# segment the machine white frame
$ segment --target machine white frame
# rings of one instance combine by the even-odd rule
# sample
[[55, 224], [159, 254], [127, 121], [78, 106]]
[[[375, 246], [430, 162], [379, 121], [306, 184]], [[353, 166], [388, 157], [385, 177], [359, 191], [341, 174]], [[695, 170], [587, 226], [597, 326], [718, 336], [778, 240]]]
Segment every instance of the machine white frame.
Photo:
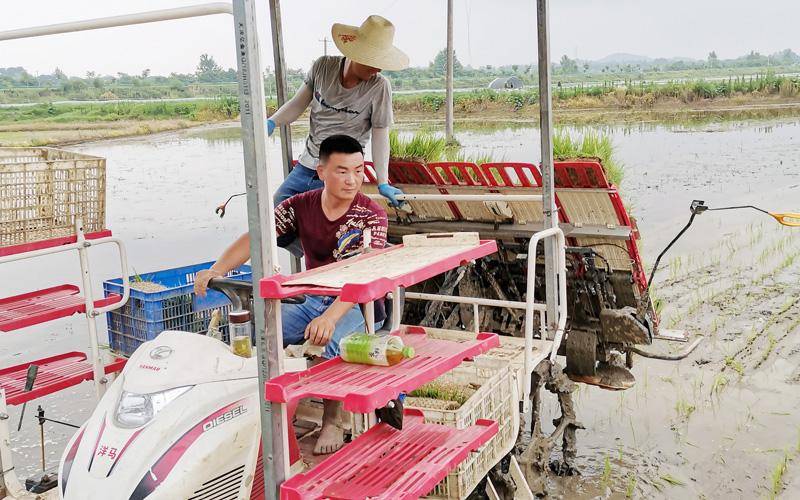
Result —
[[[69, 244], [0, 257], [0, 265], [7, 263], [72, 251], [78, 251], [82, 283], [81, 292], [85, 301], [85, 313], [89, 336], [89, 358], [92, 366], [95, 394], [99, 401], [114, 376], [105, 374], [105, 361], [111, 361], [110, 357], [101, 355], [97, 334], [96, 318], [100, 315], [121, 308], [127, 301], [130, 294], [130, 287], [128, 275], [127, 254], [124, 243], [117, 237], [106, 237], [86, 240], [82, 222], [79, 218], [75, 223], [76, 242]], [[88, 253], [89, 248], [99, 246], [105, 244], [115, 244], [118, 249], [123, 280], [123, 295], [119, 301], [102, 307], [95, 307]], [[9, 416], [5, 391], [0, 387], [0, 494], [4, 485], [10, 498], [24, 498], [29, 494], [20, 481], [14, 470], [10, 443]]]

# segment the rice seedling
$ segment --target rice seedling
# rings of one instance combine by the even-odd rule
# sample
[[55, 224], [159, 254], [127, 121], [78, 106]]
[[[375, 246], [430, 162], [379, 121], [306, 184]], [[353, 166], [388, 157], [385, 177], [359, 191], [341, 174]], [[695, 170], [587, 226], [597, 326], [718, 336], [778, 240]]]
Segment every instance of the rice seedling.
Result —
[[629, 474], [625, 492], [626, 498], [632, 498], [635, 491], [636, 485], [636, 476], [632, 473]]
[[759, 362], [758, 362], [757, 366], [759, 366], [766, 361], [771, 353], [774, 349], [777, 343], [777, 340], [771, 332], [767, 332], [767, 340], [768, 342], [766, 347]]
[[769, 477], [769, 496], [770, 500], [776, 499], [783, 488], [783, 478], [788, 466], [789, 457], [788, 453], [784, 453], [783, 457], [775, 465]]
[[680, 420], [684, 421], [688, 421], [690, 417], [696, 410], [696, 406], [690, 403], [682, 398], [679, 398], [675, 405], [675, 410], [677, 415]]
[[670, 278], [673, 282], [681, 275], [680, 270], [681, 272], [681, 264], [682, 260], [681, 256], [677, 256], [672, 258], [669, 265], [670, 271]]
[[464, 404], [475, 392], [478, 388], [459, 384], [449, 381], [441, 381], [435, 380], [424, 385], [410, 392], [407, 396], [422, 398], [426, 398], [443, 401], [452, 401], [458, 403], [459, 406]]
[[661, 479], [671, 485], [676, 486], [684, 486], [685, 482], [667, 473], [660, 476]]
[[502, 161], [502, 158], [497, 159], [488, 153], [478, 154], [466, 154], [461, 151], [460, 148], [454, 147], [449, 147], [445, 149], [444, 156], [444, 160], [452, 162], [468, 162], [478, 165], [495, 161]]
[[656, 289], [651, 289], [649, 293], [650, 293], [650, 298], [654, 309], [656, 313], [660, 316], [665, 306], [665, 302]]
[[667, 322], [669, 330], [670, 329], [674, 329], [678, 327], [681, 319], [679, 315], [669, 316], [669, 321]]
[[692, 300], [685, 312], [686, 317], [692, 316], [699, 311], [699, 310], [705, 302], [703, 295], [701, 290], [696, 290], [692, 295]]
[[719, 373], [715, 376], [710, 393], [719, 395], [722, 390], [728, 383], [728, 379], [721, 373]]
[[744, 374], [744, 367], [742, 363], [734, 358], [734, 356], [725, 356], [725, 366], [732, 368], [741, 378]]
[[435, 162], [443, 159], [448, 148], [445, 138], [436, 135], [429, 131], [423, 131], [415, 133], [408, 139], [402, 138], [397, 130], [392, 130], [389, 137], [390, 149], [390, 158], [397, 160]]
[[599, 159], [611, 183], [618, 185], [622, 182], [624, 175], [624, 169], [622, 164], [617, 162], [614, 156], [613, 146], [610, 136], [597, 133], [587, 133], [580, 137], [573, 137], [567, 132], [562, 129], [555, 132], [553, 139], [553, 152], [555, 160], [566, 160], [580, 158], [595, 158]]
[[135, 290], [147, 293], [153, 293], [165, 290], [167, 287], [156, 282], [148, 281], [144, 280], [134, 267], [133, 271], [133, 275], [130, 279], [130, 287]]
[[604, 459], [604, 463], [603, 470], [601, 477], [601, 484], [604, 486], [609, 486], [612, 470], [612, 466], [608, 455], [606, 455]]

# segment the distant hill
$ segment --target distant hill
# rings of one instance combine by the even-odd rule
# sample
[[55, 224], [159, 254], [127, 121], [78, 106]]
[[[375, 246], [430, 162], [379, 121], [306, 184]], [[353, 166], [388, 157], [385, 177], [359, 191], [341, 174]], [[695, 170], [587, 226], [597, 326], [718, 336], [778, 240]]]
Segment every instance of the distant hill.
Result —
[[624, 53], [614, 53], [592, 62], [602, 64], [627, 64], [652, 61], [652, 58], [647, 56]]

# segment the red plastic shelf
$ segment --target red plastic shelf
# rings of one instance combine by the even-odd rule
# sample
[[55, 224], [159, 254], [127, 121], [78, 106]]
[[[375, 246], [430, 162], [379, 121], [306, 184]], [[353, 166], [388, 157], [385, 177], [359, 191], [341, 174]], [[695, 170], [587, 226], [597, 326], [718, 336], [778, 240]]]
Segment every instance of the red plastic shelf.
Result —
[[342, 401], [345, 410], [361, 413], [367, 413], [383, 406], [400, 393], [410, 391], [454, 368], [464, 360], [478, 355], [499, 346], [499, 337], [494, 333], [480, 333], [474, 342], [457, 342], [427, 338], [426, 333], [413, 330], [401, 335], [405, 344], [414, 346], [415, 356], [391, 367], [373, 366], [348, 363], [337, 357], [300, 372], [286, 373], [267, 381], [265, 385], [266, 398], [273, 402], [294, 404], [302, 398], [317, 397]]
[[[61, 237], [4, 247], [0, 247], [0, 257], [28, 252], [65, 245], [77, 242], [77, 235]], [[84, 234], [85, 239], [90, 240], [103, 238], [112, 236], [110, 229], [96, 232]]]
[[[0, 332], [7, 332], [79, 313], [86, 313], [85, 300], [79, 293], [79, 287], [72, 285], [61, 285], [46, 289], [10, 297], [0, 299]], [[113, 294], [108, 297], [94, 301], [95, 307], [102, 307], [117, 302], [122, 298], [118, 295]]]
[[377, 425], [306, 473], [295, 475], [281, 485], [281, 499], [292, 500], [318, 498], [341, 499], [386, 499], [397, 500], [416, 499], [428, 493], [452, 470], [468, 456], [469, 452], [477, 449], [497, 433], [498, 423], [488, 420], [478, 420], [475, 425], [462, 430], [436, 424], [425, 424], [422, 413], [418, 410], [406, 410], [402, 432], [382, 423]]
[[[66, 353], [6, 368], [0, 370], [0, 388], [5, 389], [7, 404], [12, 405], [18, 405], [37, 398], [57, 392], [85, 381], [93, 379], [93, 372], [91, 363], [87, 361], [87, 355], [78, 351]], [[24, 391], [28, 367], [33, 364], [38, 365], [38, 373], [32, 390], [28, 392]], [[127, 360], [118, 357], [115, 361], [105, 367], [105, 374], [117, 372], [123, 368]]]
[[275, 275], [262, 279], [260, 283], [261, 297], [267, 299], [281, 299], [304, 294], [340, 296], [343, 301], [363, 303], [382, 298], [399, 286], [408, 287], [421, 282], [465, 263], [491, 254], [497, 251], [497, 243], [493, 240], [481, 240], [479, 244], [455, 255], [435, 261], [422, 263], [412, 271], [396, 276], [380, 276], [380, 269], [375, 269], [375, 279], [366, 283], [348, 283], [340, 288], [334, 288], [309, 285], [284, 285], [283, 283], [297, 279], [306, 278], [341, 267], [359, 264], [370, 266], [369, 261], [377, 256], [392, 252], [396, 252], [403, 248], [403, 244], [371, 252], [289, 276], [283, 275]]

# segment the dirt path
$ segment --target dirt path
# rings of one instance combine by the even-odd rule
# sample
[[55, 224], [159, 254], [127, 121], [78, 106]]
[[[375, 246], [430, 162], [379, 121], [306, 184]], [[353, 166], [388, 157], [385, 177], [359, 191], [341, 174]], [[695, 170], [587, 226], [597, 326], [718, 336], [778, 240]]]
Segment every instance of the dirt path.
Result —
[[[788, 117], [800, 115], [800, 101], [796, 98], [764, 97], [736, 97], [685, 103], [678, 100], [665, 100], [648, 107], [622, 105], [611, 102], [566, 100], [554, 102], [554, 118], [558, 125], [613, 124], [659, 122], [663, 123], [678, 122], [684, 123]], [[44, 121], [0, 123], [0, 146], [61, 146], [106, 139], [132, 137], [188, 128], [219, 125], [228, 126], [239, 121], [190, 121], [179, 119], [139, 120], [55, 122]], [[525, 106], [518, 110], [505, 103], [492, 102], [466, 109], [455, 109], [455, 121], [463, 127], [472, 128], [482, 125], [495, 126], [499, 123], [539, 124], [538, 106]], [[444, 111], [434, 112], [404, 106], [394, 111], [397, 123], [422, 123], [444, 128]], [[292, 127], [296, 134], [307, 133], [307, 114], [303, 114]]]

